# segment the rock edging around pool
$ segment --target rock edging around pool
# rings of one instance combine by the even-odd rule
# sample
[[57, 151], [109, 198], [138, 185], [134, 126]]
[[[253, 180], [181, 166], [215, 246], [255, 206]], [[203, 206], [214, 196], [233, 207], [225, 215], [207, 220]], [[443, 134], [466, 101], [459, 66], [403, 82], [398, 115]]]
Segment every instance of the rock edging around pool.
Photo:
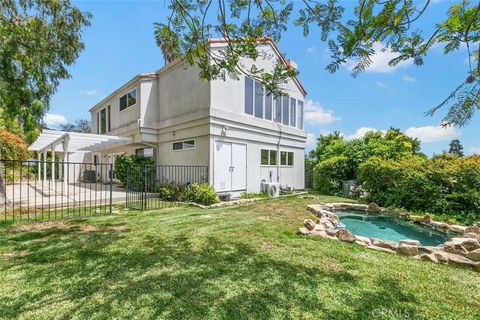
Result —
[[316, 222], [310, 219], [304, 220], [304, 227], [299, 229], [299, 233], [303, 235], [317, 236], [334, 240], [338, 240], [348, 242], [354, 242], [367, 248], [385, 252], [402, 254], [413, 258], [432, 261], [436, 263], [455, 264], [474, 268], [478, 272], [480, 272], [480, 227], [476, 226], [467, 227], [456, 225], [449, 225], [432, 221], [419, 221], [406, 216], [402, 217], [408, 220], [415, 221], [441, 231], [450, 231], [459, 235], [439, 246], [424, 246], [420, 245], [419, 241], [410, 239], [402, 240], [398, 243], [375, 238], [371, 238], [355, 235], [345, 229], [340, 229], [336, 228], [340, 220], [333, 210], [340, 209], [369, 210], [375, 212], [381, 212], [388, 213], [383, 209], [374, 204], [367, 205], [361, 204], [339, 203], [310, 205], [306, 208], [318, 217]]

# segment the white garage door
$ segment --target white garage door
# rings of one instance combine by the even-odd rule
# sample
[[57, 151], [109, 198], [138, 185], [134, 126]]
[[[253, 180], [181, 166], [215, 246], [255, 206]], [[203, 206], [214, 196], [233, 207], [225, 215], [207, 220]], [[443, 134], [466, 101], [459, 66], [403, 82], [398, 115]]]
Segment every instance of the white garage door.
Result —
[[214, 187], [217, 192], [230, 191], [242, 191], [246, 190], [246, 176], [247, 172], [246, 151], [246, 145], [220, 141], [215, 141], [214, 162]]

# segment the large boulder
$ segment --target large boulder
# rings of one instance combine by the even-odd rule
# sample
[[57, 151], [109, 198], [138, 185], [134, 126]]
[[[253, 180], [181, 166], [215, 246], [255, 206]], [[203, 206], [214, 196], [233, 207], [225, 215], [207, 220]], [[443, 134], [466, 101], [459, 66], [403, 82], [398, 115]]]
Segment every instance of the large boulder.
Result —
[[477, 250], [474, 250], [468, 253], [468, 254], [465, 256], [471, 260], [476, 261], [480, 261], [480, 249], [475, 249]]
[[434, 255], [437, 261], [441, 263], [448, 263], [449, 259], [449, 254], [443, 251], [439, 250], [439, 251], [434, 252]]
[[377, 247], [388, 249], [394, 252], [397, 248], [397, 243], [389, 241], [381, 240], [377, 238], [370, 238], [371, 242], [371, 245]]
[[305, 219], [304, 222], [304, 226], [309, 230], [313, 230], [315, 227], [315, 222], [310, 219]]
[[339, 240], [347, 242], [354, 242], [356, 239], [354, 235], [350, 232], [348, 230], [342, 229], [337, 232], [336, 236]]
[[467, 258], [457, 255], [452, 254], [452, 255], [449, 256], [449, 263], [452, 263], [464, 266], [471, 267], [477, 267], [479, 263], [477, 262], [475, 262]]
[[478, 240], [473, 238], [452, 238], [452, 239], [444, 244], [444, 251], [451, 253], [460, 255], [465, 256], [470, 251], [472, 251], [480, 248], [480, 244]]
[[357, 235], [355, 235], [355, 242], [363, 246], [369, 246], [371, 245], [371, 241], [370, 238], [365, 237]]
[[368, 209], [375, 212], [380, 212], [381, 210], [381, 209], [379, 205], [373, 202], [368, 205]]
[[465, 229], [464, 233], [472, 233], [480, 235], [480, 226], [470, 226]]
[[464, 233], [462, 237], [465, 238], [471, 238], [476, 239], [480, 241], [480, 234], [470, 233]]
[[398, 253], [409, 256], [415, 256], [419, 254], [419, 249], [418, 245], [413, 245], [405, 243], [400, 243], [398, 246]]
[[330, 219], [326, 218], [320, 218], [318, 222], [318, 224], [323, 226], [326, 229], [331, 229], [335, 228], [335, 226], [333, 222]]
[[404, 239], [399, 241], [399, 244], [403, 244], [407, 245], [418, 246], [420, 245], [420, 242], [418, 240]]
[[306, 227], [301, 227], [297, 232], [298, 234], [303, 235], [308, 235], [310, 233], [310, 229], [309, 231]]

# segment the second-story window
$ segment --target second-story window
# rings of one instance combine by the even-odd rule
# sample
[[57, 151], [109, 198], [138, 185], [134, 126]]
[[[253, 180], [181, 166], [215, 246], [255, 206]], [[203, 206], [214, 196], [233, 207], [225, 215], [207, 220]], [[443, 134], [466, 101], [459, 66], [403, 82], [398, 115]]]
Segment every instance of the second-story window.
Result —
[[289, 97], [287, 96], [282, 96], [282, 115], [283, 119], [282, 123], [285, 125], [289, 125], [289, 120], [290, 122], [289, 115]]
[[109, 104], [107, 107], [107, 130], [108, 132], [111, 131], [111, 107]]
[[255, 117], [259, 118], [263, 118], [263, 105], [264, 95], [263, 86], [260, 82], [256, 81], [255, 82]]
[[303, 101], [298, 100], [298, 115], [297, 126], [299, 129], [303, 129], [303, 124], [304, 118], [303, 120], [304, 110], [304, 105]]
[[268, 120], [272, 120], [272, 96], [270, 93], [266, 93], [265, 98], [265, 119]]
[[252, 79], [245, 77], [245, 107], [244, 111], [246, 114], [253, 115], [253, 87], [254, 83]]
[[106, 126], [107, 122], [106, 117], [106, 108], [105, 108], [100, 111], [100, 134], [102, 134], [106, 133]]
[[120, 110], [120, 111], [124, 110], [129, 107], [136, 104], [136, 89], [134, 89], [121, 96], [119, 100]]
[[281, 99], [282, 98], [278, 97], [274, 99], [275, 113], [275, 117], [274, 121], [278, 123], [281, 123], [282, 118], [281, 107]]
[[296, 121], [296, 99], [292, 98], [290, 100], [290, 126], [295, 127]]

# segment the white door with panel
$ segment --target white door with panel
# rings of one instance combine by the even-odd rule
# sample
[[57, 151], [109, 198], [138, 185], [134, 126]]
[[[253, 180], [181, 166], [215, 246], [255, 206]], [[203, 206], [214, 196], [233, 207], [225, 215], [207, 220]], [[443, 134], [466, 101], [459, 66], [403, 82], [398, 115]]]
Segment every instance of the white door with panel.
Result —
[[241, 191], [246, 190], [247, 176], [247, 165], [246, 152], [247, 146], [244, 144], [240, 144], [221, 141], [215, 141], [214, 158], [214, 187], [217, 192], [232, 191]]

